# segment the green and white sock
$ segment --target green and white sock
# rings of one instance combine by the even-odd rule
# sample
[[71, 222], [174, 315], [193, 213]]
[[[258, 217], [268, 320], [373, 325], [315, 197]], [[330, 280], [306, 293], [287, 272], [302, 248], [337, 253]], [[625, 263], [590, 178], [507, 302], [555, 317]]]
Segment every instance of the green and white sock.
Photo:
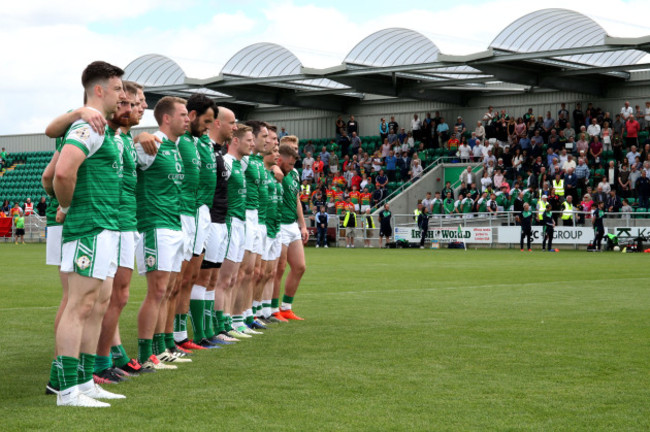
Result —
[[162, 333], [157, 333], [159, 334], [154, 334], [153, 339], [153, 354], [157, 355], [162, 354], [165, 350], [165, 345], [164, 334]]
[[94, 369], [94, 373], [97, 374], [106, 370], [112, 366], [112, 359], [110, 355], [108, 356], [101, 356], [97, 355], [95, 361]]
[[294, 299], [295, 298], [284, 295], [283, 298], [281, 309], [284, 310], [291, 310], [292, 304]]
[[174, 334], [172, 333], [166, 333], [165, 332], [164, 337], [165, 348], [168, 349], [172, 350], [176, 347], [174, 339]]
[[57, 358], [55, 358], [52, 362], [50, 372], [50, 376], [49, 383], [55, 388], [59, 388], [58, 370], [57, 365]]
[[233, 315], [232, 318], [232, 327], [236, 330], [239, 328], [244, 326], [244, 316], [242, 315]]
[[230, 314], [224, 313], [224, 320], [225, 329], [226, 331], [230, 331], [233, 330], [232, 321], [232, 317]]
[[96, 357], [94, 354], [80, 353], [79, 365], [78, 370], [78, 384], [82, 384], [87, 382], [93, 380], [93, 376], [94, 368]]
[[214, 327], [212, 318], [214, 307], [215, 290], [206, 291], [204, 297], [204, 331], [206, 339], [211, 339], [215, 335], [214, 331]]
[[271, 316], [272, 312], [271, 303], [271, 299], [267, 299], [269, 300], [263, 300], [262, 303], [262, 314], [265, 318], [269, 318]]
[[153, 353], [153, 339], [138, 339], [138, 359], [141, 364], [145, 362], [150, 358]]
[[271, 301], [271, 303], [272, 313], [276, 313], [279, 312], [279, 298], [273, 298]]
[[111, 346], [111, 354], [113, 363], [116, 367], [121, 368], [130, 362], [130, 358], [127, 354], [122, 344], [118, 346]]
[[219, 333], [226, 330], [226, 319], [223, 311], [218, 309], [215, 313], [216, 319], [218, 324], [216, 329], [214, 330], [218, 333]]
[[80, 360], [74, 357], [62, 356], [57, 356], [55, 361], [58, 377], [59, 389], [62, 391], [73, 387], [78, 384], [78, 377]]
[[187, 320], [188, 314], [176, 314], [174, 321], [174, 340], [179, 343], [184, 341], [188, 339], [187, 326]]
[[251, 307], [244, 312], [244, 321], [247, 325], [251, 325], [254, 321], [254, 318], [253, 313]]
[[205, 292], [206, 288], [195, 284], [192, 288], [190, 299], [190, 313], [192, 321], [193, 333], [193, 338], [194, 342], [198, 343], [205, 337], [204, 328]]

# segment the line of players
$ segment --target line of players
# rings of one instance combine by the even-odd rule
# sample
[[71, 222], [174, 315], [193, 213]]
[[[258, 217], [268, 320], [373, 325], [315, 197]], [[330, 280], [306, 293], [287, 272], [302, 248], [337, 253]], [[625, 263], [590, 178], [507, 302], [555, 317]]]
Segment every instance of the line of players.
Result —
[[[121, 399], [125, 396], [104, 390], [98, 384], [115, 383], [143, 373], [177, 369], [176, 363], [191, 362], [189, 355], [194, 350], [214, 349], [257, 335], [271, 323], [302, 319], [292, 312], [293, 299], [305, 269], [303, 246], [308, 237], [299, 199], [300, 183], [294, 164], [298, 156], [298, 138], [286, 135], [279, 144], [275, 127], [254, 120], [239, 125], [232, 110], [217, 106], [206, 96], [197, 93], [187, 100], [167, 96], [158, 101], [153, 112], [160, 129], [153, 134], [143, 133], [134, 138], [130, 129], [139, 123], [147, 106], [142, 85], [122, 80], [122, 69], [100, 61], [91, 63], [83, 72], [84, 106], [54, 119], [45, 132], [57, 139], [56, 152], [43, 174], [43, 185], [52, 198], [47, 212], [48, 235], [46, 264], [59, 266], [63, 295], [55, 321], [56, 349], [46, 393], [57, 395], [57, 406], [110, 407], [100, 399]], [[147, 276], [147, 293], [138, 313], [138, 357], [132, 360], [122, 345], [118, 322], [129, 296], [129, 286], [136, 260], [139, 273]], [[278, 297], [287, 262], [289, 266], [281, 305]], [[189, 340], [187, 328], [188, 316], [193, 326], [193, 339]]]

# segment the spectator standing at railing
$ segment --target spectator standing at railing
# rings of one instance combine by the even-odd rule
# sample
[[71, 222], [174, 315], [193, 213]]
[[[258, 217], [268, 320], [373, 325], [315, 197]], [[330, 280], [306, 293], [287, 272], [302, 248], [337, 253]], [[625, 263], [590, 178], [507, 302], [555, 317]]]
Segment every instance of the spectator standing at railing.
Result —
[[650, 190], [650, 178], [648, 178], [646, 170], [640, 170], [640, 177], [636, 181], [635, 188], [638, 198], [638, 203], [640, 208], [649, 208]]
[[566, 172], [564, 179], [564, 189], [565, 196], [572, 196], [574, 201], [576, 201], [578, 196], [577, 192], [578, 180], [573, 168], [569, 167]]
[[461, 163], [467, 163], [470, 161], [471, 155], [471, 148], [469, 144], [465, 143], [461, 143], [458, 149], [458, 153]]
[[444, 117], [440, 117], [440, 122], [437, 127], [436, 130], [439, 140], [439, 147], [444, 148], [449, 138], [449, 133], [450, 129], [448, 124], [446, 123]]
[[364, 248], [367, 247], [369, 248], [371, 245], [371, 240], [373, 233], [373, 231], [376, 227], [372, 216], [369, 208], [363, 214], [362, 224], [365, 230], [364, 235]]
[[317, 230], [317, 240], [316, 247], [322, 247], [327, 248], [327, 230], [329, 218], [329, 214], [325, 211], [325, 207], [321, 205], [319, 212], [315, 214], [315, 219]]
[[379, 236], [379, 247], [382, 248], [382, 240], [385, 240], [386, 246], [392, 235], [392, 231], [391, 222], [392, 214], [389, 209], [389, 204], [385, 204], [383, 210], [379, 214], [379, 221], [380, 225]]
[[382, 142], [386, 141], [387, 140], [390, 129], [388, 124], [384, 118], [381, 118], [381, 120], [379, 126], [379, 134]]
[[573, 198], [571, 195], [567, 195], [566, 199], [562, 204], [563, 209], [562, 210], [562, 216], [561, 216], [564, 226], [573, 226], [574, 222], [574, 215]]
[[26, 200], [26, 202], [24, 204], [24, 216], [29, 216], [33, 214], [34, 212], [34, 206], [31, 200], [32, 199], [28, 197]]
[[421, 178], [423, 172], [423, 168], [420, 164], [420, 160], [416, 159], [411, 169], [411, 181], [415, 181]]
[[575, 172], [577, 179], [577, 187], [581, 189], [584, 194], [584, 192], [589, 179], [590, 171], [584, 159], [585, 158], [579, 158], [577, 166]]
[[443, 201], [443, 206], [444, 212], [447, 217], [452, 214], [454, 213], [455, 205], [455, 201], [453, 196], [451, 192], [447, 192], [444, 200]]
[[45, 197], [41, 197], [40, 201], [38, 202], [36, 206], [37, 214], [43, 218], [46, 214], [47, 204], [46, 199]]
[[17, 215], [22, 215], [23, 213], [23, 209], [20, 207], [18, 202], [15, 202], [13, 207], [10, 211], [10, 215], [13, 219]]
[[397, 166], [397, 158], [395, 155], [394, 151], [391, 150], [384, 160], [385, 166], [386, 174], [390, 182], [391, 181], [395, 181]]
[[24, 239], [25, 231], [25, 215], [21, 214], [17, 214], [14, 218], [15, 232], [15, 244], [17, 245], [20, 240], [25, 245]]
[[609, 191], [609, 196], [606, 202], [606, 208], [608, 213], [618, 213], [622, 207], [622, 203], [620, 199], [617, 195], [616, 189], [611, 189], [610, 193]]
[[422, 203], [418, 203], [418, 208], [415, 213], [416, 213], [416, 219], [418, 228], [420, 231], [420, 248], [423, 249], [426, 237], [428, 230], [429, 216], [427, 212], [427, 209], [423, 207]]
[[548, 251], [550, 252], [554, 251], [552, 245], [555, 225], [556, 226], [550, 206], [548, 206], [543, 214], [543, 225], [544, 237], [542, 245], [542, 250], [544, 250], [548, 242]]
[[526, 249], [530, 252], [532, 252], [531, 246], [532, 232], [532, 226], [533, 214], [530, 210], [530, 207], [528, 203], [524, 203], [522, 209], [516, 217], [517, 222], [521, 227], [520, 248], [522, 252], [525, 251], [524, 246], [524, 239], [528, 240]]
[[638, 145], [638, 134], [641, 129], [640, 123], [636, 120], [634, 115], [630, 115], [627, 119], [626, 124], [625, 122], [625, 127], [627, 134], [625, 139], [627, 147], [631, 147], [633, 145]]
[[8, 216], [9, 216], [11, 209], [10, 204], [9, 206], [9, 201], [5, 199], [1, 207], [0, 206], [0, 211], [4, 213]]
[[603, 202], [599, 202], [597, 208], [591, 212], [592, 220], [592, 224], [594, 231], [594, 239], [593, 244], [599, 252], [601, 250], [601, 245], [604, 234], [604, 228], [603, 219], [605, 215], [604, 209], [605, 205]]

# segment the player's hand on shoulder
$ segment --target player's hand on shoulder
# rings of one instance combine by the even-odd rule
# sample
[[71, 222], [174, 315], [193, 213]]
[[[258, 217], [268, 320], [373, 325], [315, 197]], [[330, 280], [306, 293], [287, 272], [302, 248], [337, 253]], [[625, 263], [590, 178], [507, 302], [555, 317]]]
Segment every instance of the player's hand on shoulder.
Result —
[[95, 132], [100, 135], [104, 135], [105, 127], [107, 123], [106, 120], [102, 114], [95, 110], [87, 107], [82, 107], [78, 109], [80, 117], [84, 122], [88, 123]]
[[152, 134], [146, 132], [142, 132], [137, 136], [137, 141], [141, 146], [145, 153], [152, 156], [157, 154], [158, 150], [158, 144], [162, 143], [162, 139], [159, 137]]

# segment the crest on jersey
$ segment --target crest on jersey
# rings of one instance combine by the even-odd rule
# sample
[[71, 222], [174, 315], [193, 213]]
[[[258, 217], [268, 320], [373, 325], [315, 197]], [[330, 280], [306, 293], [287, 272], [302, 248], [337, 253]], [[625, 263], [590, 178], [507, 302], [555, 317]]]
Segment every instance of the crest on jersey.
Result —
[[88, 268], [90, 266], [91, 262], [88, 256], [84, 255], [81, 256], [76, 259], [76, 264], [79, 269], [84, 270]]
[[151, 267], [149, 268], [155, 267], [156, 263], [156, 257], [152, 255], [151, 255], [146, 258], [146, 263], [147, 267]]
[[89, 138], [90, 138], [91, 131], [90, 133], [90, 127], [88, 126], [77, 128], [73, 133], [74, 136], [81, 141], [85, 141]]

